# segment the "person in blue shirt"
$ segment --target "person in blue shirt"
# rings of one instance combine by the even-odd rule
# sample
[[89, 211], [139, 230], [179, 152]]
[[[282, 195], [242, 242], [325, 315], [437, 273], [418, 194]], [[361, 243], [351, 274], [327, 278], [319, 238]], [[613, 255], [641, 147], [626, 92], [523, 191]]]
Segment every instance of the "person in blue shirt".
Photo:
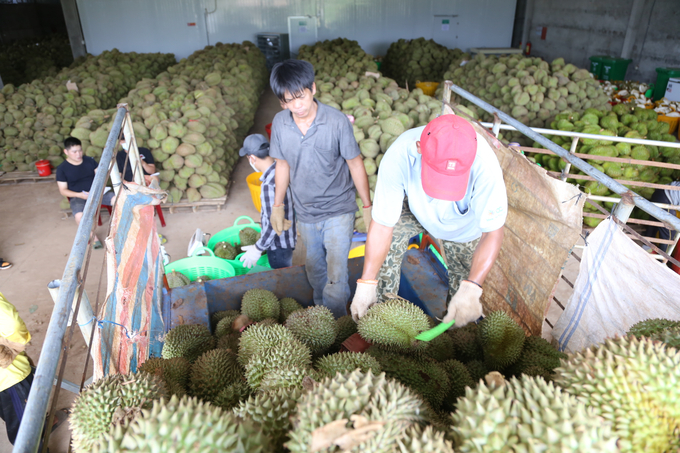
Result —
[[482, 314], [481, 297], [483, 283], [498, 255], [504, 235], [503, 228], [507, 214], [507, 196], [501, 168], [493, 150], [483, 137], [479, 135], [468, 121], [456, 115], [442, 115], [424, 126], [406, 131], [388, 149], [381, 162], [375, 191], [372, 222], [368, 228], [364, 266], [351, 306], [352, 315], [356, 321], [365, 314], [370, 306], [385, 298], [386, 293], [398, 293], [401, 263], [411, 237], [426, 231], [443, 242], [443, 250], [448, 265], [449, 281], [448, 308], [444, 322], [456, 321], [455, 327], [461, 327], [478, 319]]

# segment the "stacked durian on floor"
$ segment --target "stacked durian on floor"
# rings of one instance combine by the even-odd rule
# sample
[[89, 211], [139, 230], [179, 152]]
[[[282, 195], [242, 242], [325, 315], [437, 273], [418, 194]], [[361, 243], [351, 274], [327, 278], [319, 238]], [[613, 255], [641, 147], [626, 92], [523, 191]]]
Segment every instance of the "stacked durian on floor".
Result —
[[[670, 452], [679, 449], [680, 410], [677, 404], [680, 356], [676, 348], [680, 322], [650, 319], [633, 327], [628, 337], [613, 339], [572, 356], [561, 353], [541, 337], [527, 336], [522, 327], [504, 312], [491, 312], [482, 322], [446, 332], [428, 343], [415, 338], [437, 323], [414, 304], [398, 298], [373, 306], [357, 325], [349, 315], [336, 320], [328, 309], [319, 305], [305, 308], [292, 298], [281, 298], [266, 289], [252, 289], [243, 296], [241, 309], [213, 313], [210, 325], [180, 325], [167, 332], [161, 357], [148, 359], [135, 374], [109, 376], [92, 384], [76, 399], [71, 417], [72, 441], [75, 452], [395, 452]], [[365, 352], [341, 351], [342, 343], [355, 332], [372, 344]]]

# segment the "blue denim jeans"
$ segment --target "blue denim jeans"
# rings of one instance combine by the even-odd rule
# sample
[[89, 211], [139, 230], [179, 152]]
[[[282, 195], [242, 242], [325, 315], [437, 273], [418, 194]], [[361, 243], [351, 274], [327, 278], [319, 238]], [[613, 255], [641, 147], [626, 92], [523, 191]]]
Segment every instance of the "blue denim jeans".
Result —
[[309, 224], [298, 222], [298, 229], [306, 248], [306, 271], [308, 280], [313, 289], [314, 301], [316, 305], [323, 305], [330, 309], [334, 316], [338, 318], [347, 314], [346, 305], [351, 295], [348, 279], [348, 259], [354, 227], [354, 213], [349, 213], [327, 219], [317, 223]]
[[268, 257], [269, 263], [272, 269], [278, 269], [292, 266], [293, 249], [287, 248], [279, 248], [275, 249], [271, 249], [266, 252]]

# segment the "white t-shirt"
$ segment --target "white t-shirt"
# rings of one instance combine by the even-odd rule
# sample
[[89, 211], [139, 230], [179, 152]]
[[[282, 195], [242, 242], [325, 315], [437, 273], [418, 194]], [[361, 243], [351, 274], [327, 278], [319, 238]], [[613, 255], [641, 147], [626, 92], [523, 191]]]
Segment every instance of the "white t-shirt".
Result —
[[421, 181], [421, 155], [417, 152], [416, 141], [418, 142], [425, 126], [409, 130], [402, 134], [387, 151], [380, 164], [373, 204], [372, 219], [384, 226], [393, 227], [398, 223], [401, 213], [404, 196], [408, 196], [408, 204], [411, 211], [426, 230], [438, 239], [462, 243], [471, 241], [480, 237], [482, 233], [496, 230], [504, 225], [507, 214], [507, 196], [502, 171], [495, 154], [485, 139], [477, 134], [478, 150], [470, 173], [467, 191], [464, 198], [457, 202], [434, 199], [425, 194]]

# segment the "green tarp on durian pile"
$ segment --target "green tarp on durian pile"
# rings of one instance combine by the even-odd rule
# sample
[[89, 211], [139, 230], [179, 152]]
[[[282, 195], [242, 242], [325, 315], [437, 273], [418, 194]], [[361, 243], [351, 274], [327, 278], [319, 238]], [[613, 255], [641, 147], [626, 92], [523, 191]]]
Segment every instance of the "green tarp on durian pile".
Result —
[[[71, 132], [78, 118], [92, 109], [108, 109], [114, 107], [119, 99], [141, 79], [154, 77], [175, 61], [173, 54], [151, 54], [123, 53], [115, 49], [96, 56], [89, 55], [75, 62], [72, 67], [63, 69], [56, 76], [33, 80], [30, 84], [24, 84], [17, 87], [8, 83], [0, 92], [0, 160], [2, 171], [27, 171], [35, 169], [34, 162], [41, 159], [47, 159], [55, 166], [62, 162], [63, 141]], [[68, 81], [76, 84], [77, 90], [70, 90], [65, 86]], [[98, 110], [103, 117], [105, 112]]]

